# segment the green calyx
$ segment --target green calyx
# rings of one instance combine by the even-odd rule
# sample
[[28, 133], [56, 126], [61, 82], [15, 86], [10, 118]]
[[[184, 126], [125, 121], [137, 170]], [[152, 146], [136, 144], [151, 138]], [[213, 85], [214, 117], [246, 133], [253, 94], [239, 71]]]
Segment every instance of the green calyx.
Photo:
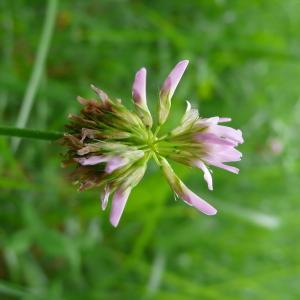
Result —
[[[150, 130], [144, 133], [145, 138], [144, 140], [140, 140], [141, 146], [138, 146], [138, 149], [142, 150], [149, 155], [145, 156], [147, 161], [152, 157], [159, 166], [161, 166], [161, 162], [160, 162], [162, 158], [167, 158], [171, 157], [177, 161], [182, 161], [186, 158], [191, 160], [194, 156], [193, 152], [195, 150], [199, 151], [199, 145], [192, 143], [188, 143], [185, 141], [177, 140], [169, 134], [164, 135], [160, 136], [159, 135], [160, 126], [158, 126], [154, 132], [154, 133]], [[198, 149], [193, 149], [196, 147]]]
[[166, 137], [158, 137], [158, 136], [159, 126], [158, 129], [154, 133], [150, 130], [147, 131], [147, 138], [143, 141], [144, 143], [138, 148], [140, 149], [147, 153], [146, 158], [147, 156], [147, 161], [152, 157], [153, 157], [155, 161], [159, 166], [161, 165], [160, 160], [161, 154], [160, 156], [159, 147], [159, 143], [161, 143], [164, 139]]

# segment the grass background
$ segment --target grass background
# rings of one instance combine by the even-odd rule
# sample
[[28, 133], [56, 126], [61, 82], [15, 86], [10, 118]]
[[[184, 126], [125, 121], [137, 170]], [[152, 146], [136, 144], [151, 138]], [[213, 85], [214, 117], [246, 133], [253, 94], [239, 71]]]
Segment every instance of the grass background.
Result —
[[[142, 183], [133, 191], [118, 229], [112, 228], [108, 221], [108, 212], [100, 212], [98, 190], [78, 193], [66, 178], [66, 172], [60, 168], [60, 154], [62, 150], [57, 144], [24, 139], [16, 152], [12, 150], [11, 139], [0, 137], [0, 299], [160, 299], [217, 299], [230, 300], [235, 299], [292, 300], [300, 298], [300, 275], [299, 142], [300, 14], [300, 2], [296, 0], [227, 0], [152, 1], [106, 0], [71, 1], [61, 0], [52, 12], [55, 21], [44, 68], [40, 64], [41, 72], [37, 78], [37, 90], [26, 127], [62, 131], [68, 113], [77, 113], [79, 106], [75, 99], [77, 95], [88, 97], [93, 95], [89, 88], [90, 83], [97, 85], [113, 96], [121, 98], [130, 106], [131, 87], [135, 71], [145, 65], [148, 70], [148, 99], [151, 109], [155, 112], [159, 87], [172, 67], [181, 59], [190, 59], [190, 65], [174, 97], [169, 126], [176, 124], [184, 111], [186, 98], [199, 107], [202, 116], [228, 116], [233, 118], [232, 126], [243, 129], [245, 144], [239, 148], [244, 155], [238, 176], [214, 168], [215, 190], [209, 193], [199, 171], [181, 168], [177, 172], [193, 190], [219, 208], [217, 217], [206, 217], [179, 201], [175, 202], [171, 191], [155, 166], [151, 165]], [[49, 8], [46, 1], [2, 0], [0, 4], [0, 125], [15, 125], [21, 112], [40, 41], [43, 33], [42, 28]], [[49, 4], [55, 6], [55, 0], [48, 0]]]

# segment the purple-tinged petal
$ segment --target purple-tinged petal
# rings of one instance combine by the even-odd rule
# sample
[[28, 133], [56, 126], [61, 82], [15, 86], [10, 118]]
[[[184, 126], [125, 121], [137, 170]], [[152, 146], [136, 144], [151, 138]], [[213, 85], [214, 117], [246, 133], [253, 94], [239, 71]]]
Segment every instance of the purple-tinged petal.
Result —
[[219, 123], [222, 123], [229, 122], [233, 119], [225, 117], [220, 117], [219, 119]]
[[207, 147], [206, 153], [203, 157], [214, 160], [224, 162], [236, 161], [240, 161], [242, 156], [242, 153], [233, 147], [218, 145], [212, 145], [214, 146]]
[[180, 81], [182, 76], [186, 69], [189, 62], [188, 60], [182, 60], [184, 61], [180, 61], [173, 69], [167, 77], [161, 89], [161, 93], [164, 95], [168, 95], [168, 98], [171, 99], [179, 82]]
[[103, 190], [100, 194], [101, 205], [103, 212], [106, 209], [108, 202], [110, 194], [110, 190], [108, 185], [106, 185]]
[[213, 183], [211, 174], [209, 170], [205, 164], [201, 161], [200, 162], [199, 160], [194, 162], [194, 165], [202, 170], [204, 174], [204, 178], [208, 185], [208, 189], [211, 190], [213, 190]]
[[227, 151], [221, 152], [218, 155], [218, 160], [222, 162], [233, 162], [240, 161], [242, 157], [242, 153], [237, 150], [233, 148], [229, 149]]
[[203, 118], [199, 119], [197, 123], [199, 125], [203, 125], [201, 126], [205, 125], [208, 126], [217, 125], [219, 121], [219, 117], [215, 116], [217, 117]]
[[222, 137], [230, 139], [239, 143], [240, 144], [244, 142], [242, 135], [242, 132], [239, 130], [237, 130], [227, 126], [217, 125], [216, 126], [212, 126], [208, 128], [207, 132], [210, 132]]
[[217, 212], [217, 210], [207, 202], [190, 190], [185, 186], [184, 185], [183, 193], [180, 195], [179, 196], [188, 204], [196, 208], [203, 213], [207, 215], [215, 215]]
[[218, 160], [221, 162], [225, 163], [230, 162], [236, 162], [241, 160], [242, 156], [237, 154], [231, 153], [232, 154], [228, 153], [220, 153], [218, 156]]
[[211, 143], [221, 145], [234, 146], [237, 144], [234, 142], [230, 141], [223, 138], [219, 137], [216, 135], [212, 133], [204, 132], [206, 133], [197, 133], [195, 136], [196, 141], [199, 142]]
[[89, 165], [95, 165], [100, 163], [105, 162], [107, 161], [107, 157], [103, 156], [92, 156], [88, 158], [81, 157], [83, 158], [75, 158], [74, 160], [78, 162], [79, 163], [84, 166]]
[[136, 73], [135, 78], [132, 89], [132, 96], [134, 101], [138, 104], [146, 103], [146, 70], [147, 69], [143, 68]]
[[173, 170], [166, 159], [162, 158], [161, 157], [161, 162], [162, 170], [169, 184], [176, 194], [177, 195], [185, 202], [190, 205], [193, 206], [205, 214], [210, 215], [214, 215], [218, 212], [215, 208], [195, 194], [187, 187], [185, 185], [178, 177]]
[[128, 163], [128, 160], [120, 157], [118, 156], [116, 156], [108, 160], [105, 168], [105, 172], [109, 174], [118, 169], [122, 167]]
[[239, 169], [235, 167], [226, 165], [221, 162], [212, 160], [210, 159], [205, 159], [205, 161], [209, 164], [226, 170], [233, 173], [237, 174], [239, 173]]
[[189, 62], [188, 60], [183, 60], [176, 65], [167, 77], [161, 88], [160, 92], [159, 113], [158, 123], [161, 125], [166, 121], [169, 114], [170, 109], [171, 105], [171, 99], [180, 80]]
[[118, 224], [122, 215], [124, 209], [130, 193], [131, 192], [131, 188], [127, 188], [125, 191], [121, 188], [119, 188], [115, 193], [113, 198], [111, 211], [110, 216], [110, 220], [111, 224], [115, 227], [117, 227]]

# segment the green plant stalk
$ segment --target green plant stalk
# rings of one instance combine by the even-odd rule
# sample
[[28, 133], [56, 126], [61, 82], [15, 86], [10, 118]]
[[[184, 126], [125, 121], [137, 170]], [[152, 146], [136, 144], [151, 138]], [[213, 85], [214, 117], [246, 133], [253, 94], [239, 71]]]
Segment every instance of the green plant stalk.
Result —
[[[36, 57], [31, 76], [25, 93], [16, 123], [16, 127], [20, 127], [22, 128], [26, 126], [33, 104], [40, 82], [44, 68], [46, 59], [50, 45], [50, 42], [55, 24], [55, 20], [57, 8], [57, 0], [48, 0], [44, 25], [42, 31], [41, 38], [39, 43]], [[19, 145], [21, 140], [19, 139], [13, 139], [12, 144], [13, 151], [17, 151]]]
[[62, 137], [63, 133], [62, 132], [50, 131], [45, 131], [32, 129], [28, 129], [12, 127], [6, 127], [0, 126], [0, 136], [11, 136], [21, 138], [45, 140], [53, 141], [58, 139]]

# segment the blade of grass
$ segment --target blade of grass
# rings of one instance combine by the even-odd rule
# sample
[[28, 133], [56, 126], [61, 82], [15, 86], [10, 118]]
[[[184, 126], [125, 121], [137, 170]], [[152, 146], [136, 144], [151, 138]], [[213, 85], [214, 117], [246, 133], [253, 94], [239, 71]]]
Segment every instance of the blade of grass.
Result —
[[[33, 68], [31, 76], [23, 99], [21, 109], [20, 109], [16, 124], [18, 128], [19, 127], [23, 128], [27, 123], [39, 85], [40, 85], [41, 76], [44, 69], [46, 59], [50, 45], [50, 41], [52, 36], [54, 27], [57, 8], [57, 0], [48, 0], [44, 25], [42, 31], [40, 42], [38, 48], [35, 62]], [[18, 138], [12, 139], [12, 147], [14, 152], [16, 152], [19, 146], [21, 140]]]

